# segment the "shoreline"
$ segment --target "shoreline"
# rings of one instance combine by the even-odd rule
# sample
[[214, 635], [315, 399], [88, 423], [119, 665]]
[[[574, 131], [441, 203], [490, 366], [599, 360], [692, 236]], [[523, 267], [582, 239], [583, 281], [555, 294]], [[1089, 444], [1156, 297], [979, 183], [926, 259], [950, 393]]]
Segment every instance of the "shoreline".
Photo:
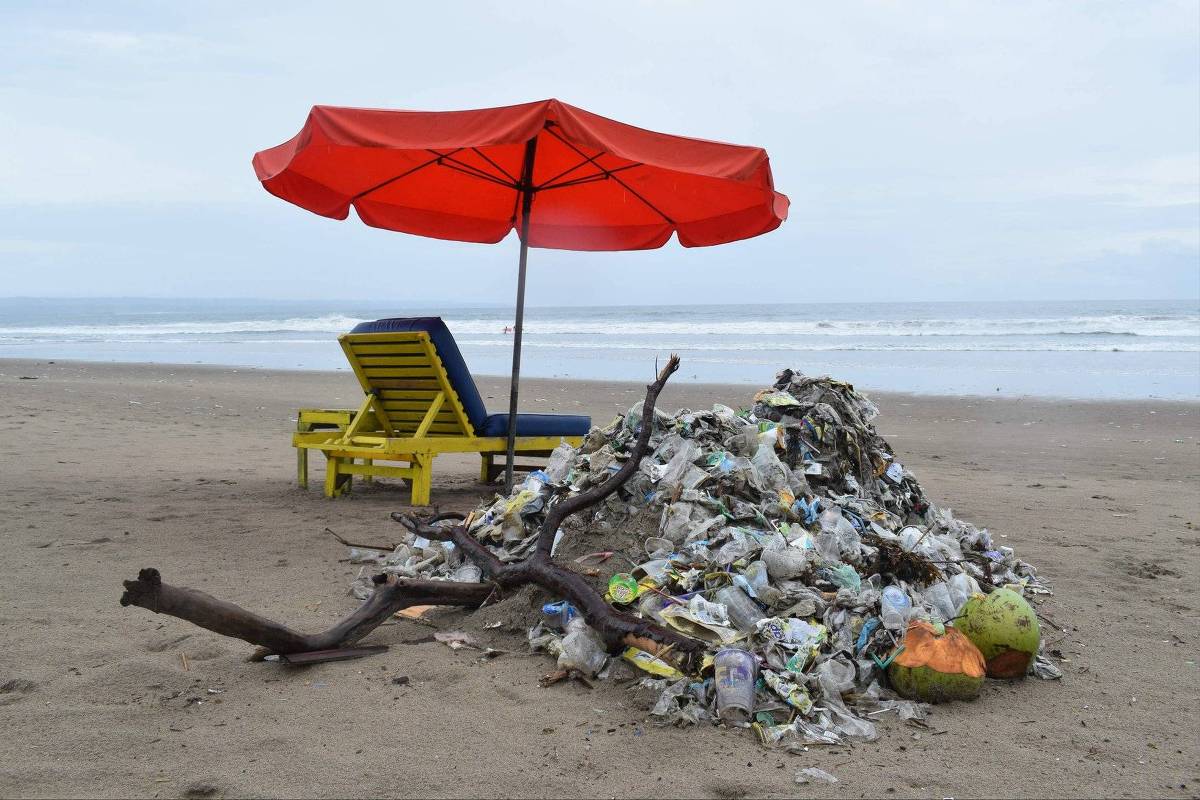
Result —
[[[4, 378], [8, 372], [37, 366], [106, 367], [120, 369], [160, 371], [165, 370], [222, 373], [254, 373], [321, 377], [352, 376], [350, 368], [334, 369], [294, 368], [228, 364], [140, 361], [109, 361], [63, 358], [32, 358], [0, 357], [0, 379]], [[1058, 404], [1081, 403], [1091, 405], [1142, 403], [1195, 408], [1200, 409], [1200, 397], [1186, 399], [1151, 397], [1121, 398], [1064, 396], [1033, 394], [983, 394], [920, 392], [876, 388], [855, 384], [860, 391], [873, 398], [907, 398], [911, 400], [953, 400], [979, 402], [1010, 402]], [[611, 380], [598, 378], [522, 376], [521, 386], [566, 383], [578, 386], [608, 387], [615, 386], [643, 388], [645, 384], [635, 380]], [[667, 388], [686, 386], [697, 393], [728, 394], [731, 390], [756, 391], [767, 386], [770, 382], [720, 382], [702, 381], [693, 382], [677, 378]], [[484, 386], [495, 387], [502, 383], [507, 387], [509, 375], [472, 374], [482, 392]], [[507, 410], [507, 394], [504, 408], [489, 409], [495, 412]]]

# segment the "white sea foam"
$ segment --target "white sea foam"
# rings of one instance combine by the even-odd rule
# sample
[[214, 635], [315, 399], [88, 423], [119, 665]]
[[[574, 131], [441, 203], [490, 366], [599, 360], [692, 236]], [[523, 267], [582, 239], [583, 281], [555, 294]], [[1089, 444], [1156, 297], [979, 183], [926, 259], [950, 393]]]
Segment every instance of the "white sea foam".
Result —
[[[913, 338], [920, 337], [1065, 337], [1078, 336], [1179, 338], [1200, 340], [1200, 315], [1117, 315], [995, 319], [965, 318], [896, 320], [870, 319], [840, 320], [810, 320], [779, 318], [659, 320], [620, 316], [607, 319], [565, 320], [526, 320], [525, 332], [528, 337], [570, 336], [611, 339], [623, 337], [751, 337], [762, 346], [778, 350], [783, 340], [800, 336], [852, 338], [873, 337]], [[338, 314], [320, 316], [246, 320], [64, 325], [0, 325], [0, 336], [7, 338], [33, 338], [125, 340], [169, 336], [205, 336], [321, 333], [336, 334], [348, 331], [364, 319]], [[456, 335], [497, 334], [506, 325], [504, 319], [476, 318], [447, 318], [447, 323]], [[932, 345], [920, 349], [953, 349], [950, 345]]]
[[[861, 352], [886, 351], [913, 352], [1200, 352], [1200, 342], [1124, 341], [1117, 344], [1110, 342], [1047, 341], [1012, 342], [1000, 341], [896, 341], [848, 343], [842, 342], [791, 341], [702, 343], [677, 341], [658, 341], [618, 342], [596, 341], [586, 342], [540, 341], [535, 338], [524, 338], [522, 348], [608, 351], [625, 350], [696, 352]], [[487, 340], [458, 338], [461, 347], [499, 348], [512, 349], [512, 338]]]
[[[586, 321], [526, 321], [526, 334], [607, 336], [674, 335], [781, 337], [812, 335], [850, 337], [875, 336], [907, 337], [926, 336], [1019, 336], [1040, 335], [1059, 336], [1082, 335], [1183, 337], [1200, 337], [1200, 316], [1163, 318], [1133, 315], [1110, 315], [1090, 317], [986, 319], [834, 320], [827, 321], [770, 319], [680, 321], [625, 319]], [[456, 334], [496, 333], [497, 320], [451, 319], [446, 322]]]
[[250, 334], [296, 332], [344, 333], [365, 320], [336, 314], [314, 317], [297, 317], [281, 319], [120, 324], [0, 326], [0, 336], [39, 336], [103, 338], [121, 339], [129, 337], [148, 337], [174, 335], [214, 335], [244, 333]]

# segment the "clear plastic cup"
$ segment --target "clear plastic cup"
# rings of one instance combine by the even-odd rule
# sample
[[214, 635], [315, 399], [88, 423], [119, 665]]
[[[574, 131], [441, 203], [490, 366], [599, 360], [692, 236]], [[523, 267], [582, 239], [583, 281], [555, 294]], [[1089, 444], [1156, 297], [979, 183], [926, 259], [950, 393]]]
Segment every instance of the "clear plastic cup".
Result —
[[755, 683], [758, 663], [750, 652], [735, 648], [723, 648], [717, 652], [714, 661], [714, 673], [716, 690], [718, 715], [723, 721], [743, 724], [749, 722], [755, 705]]

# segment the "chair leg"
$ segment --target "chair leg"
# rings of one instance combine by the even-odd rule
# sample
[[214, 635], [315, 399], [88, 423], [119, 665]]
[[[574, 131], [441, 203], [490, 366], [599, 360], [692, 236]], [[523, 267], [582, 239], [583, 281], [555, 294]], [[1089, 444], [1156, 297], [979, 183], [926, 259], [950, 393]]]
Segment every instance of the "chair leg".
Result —
[[[364, 482], [369, 483], [374, 483], [374, 476], [369, 472], [363, 476]], [[363, 459], [362, 462], [364, 466], [369, 467], [373, 465], [373, 459]]]
[[308, 449], [300, 446], [297, 450], [297, 474], [298, 484], [301, 489], [308, 489]]
[[481, 457], [480, 482], [485, 484], [490, 483], [492, 476], [493, 453], [480, 453]]
[[327, 458], [325, 485], [325, 497], [332, 499], [347, 493], [352, 489], [353, 474], [347, 473], [341, 473], [339, 469], [343, 459], [336, 457]]
[[429, 506], [431, 492], [432, 478], [432, 457], [426, 456], [415, 456], [412, 465], [415, 470], [415, 474], [411, 481], [411, 504], [415, 506]]
[[335, 457], [327, 457], [324, 491], [324, 495], [328, 498], [332, 499], [336, 496], [337, 480], [337, 468], [340, 460]]

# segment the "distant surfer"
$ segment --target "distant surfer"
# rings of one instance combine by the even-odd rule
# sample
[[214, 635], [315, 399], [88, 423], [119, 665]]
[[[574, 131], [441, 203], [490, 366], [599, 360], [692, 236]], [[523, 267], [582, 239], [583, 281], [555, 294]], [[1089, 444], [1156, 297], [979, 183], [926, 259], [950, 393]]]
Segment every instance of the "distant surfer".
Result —
[[512, 328], [509, 326], [505, 326], [503, 330], [504, 335], [505, 334], [509, 334], [512, 332]]

